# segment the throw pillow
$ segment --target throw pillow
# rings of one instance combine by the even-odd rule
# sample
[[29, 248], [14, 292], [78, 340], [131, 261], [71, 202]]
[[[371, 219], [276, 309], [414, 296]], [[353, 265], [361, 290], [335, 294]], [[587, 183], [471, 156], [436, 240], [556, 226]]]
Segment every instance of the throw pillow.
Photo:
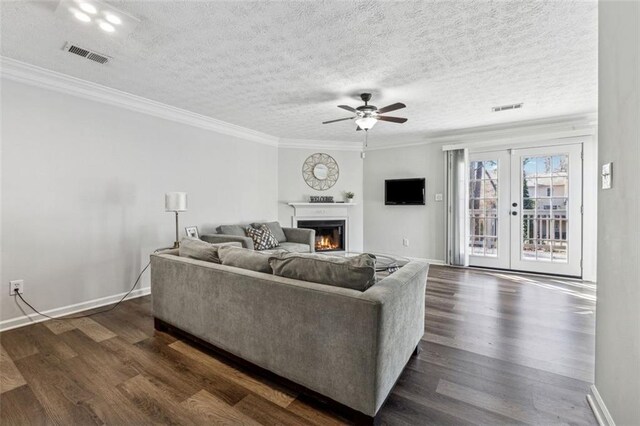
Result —
[[273, 248], [278, 246], [278, 241], [275, 236], [271, 232], [267, 226], [263, 224], [257, 229], [252, 227], [248, 227], [245, 229], [246, 235], [253, 239], [254, 246], [255, 250], [265, 250]]
[[227, 235], [246, 236], [242, 225], [220, 225], [217, 229], [218, 233]]
[[251, 226], [258, 229], [263, 225], [266, 225], [278, 241], [279, 243], [286, 242], [287, 240], [286, 236], [279, 222], [275, 221], [274, 222], [258, 223], [252, 223]]
[[241, 243], [236, 242], [232, 242], [213, 244], [198, 239], [186, 238], [180, 242], [179, 252], [179, 256], [221, 264], [221, 263], [218, 253], [219, 248], [223, 246], [230, 246], [241, 247]]
[[222, 265], [231, 266], [271, 274], [272, 270], [269, 261], [270, 255], [257, 252], [253, 250], [242, 248], [228, 246], [230, 247], [220, 247], [219, 251], [219, 255]]
[[374, 258], [366, 254], [350, 257], [331, 256], [319, 254], [293, 253], [273, 255], [269, 260], [274, 275], [306, 281], [363, 291], [372, 286], [375, 282]]

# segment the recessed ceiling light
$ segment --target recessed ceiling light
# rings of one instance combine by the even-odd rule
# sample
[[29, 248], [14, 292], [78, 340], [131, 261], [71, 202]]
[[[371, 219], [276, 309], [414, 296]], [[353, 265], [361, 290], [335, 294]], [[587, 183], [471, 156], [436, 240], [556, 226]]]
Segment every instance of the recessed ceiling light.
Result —
[[122, 22], [122, 20], [117, 16], [113, 14], [106, 14], [105, 17], [107, 21], [111, 23], [116, 25], [120, 25]]
[[91, 14], [95, 14], [98, 12], [97, 11], [96, 7], [91, 4], [87, 3], [80, 3], [79, 6], [83, 11]]
[[74, 16], [79, 20], [83, 22], [90, 22], [91, 20], [91, 18], [86, 14], [82, 12], [78, 11], [74, 13]]
[[108, 34], [109, 38], [116, 37], [125, 38], [134, 31], [140, 21], [139, 19], [122, 10], [118, 9], [102, 0], [56, 0], [59, 2], [55, 12], [58, 18], [75, 21], [77, 26], [78, 19], [87, 30], [91, 30], [93, 26], [101, 31]]
[[106, 22], [102, 21], [99, 24], [100, 27], [103, 31], [108, 32], [110, 33], [115, 31], [115, 28], [110, 24]]

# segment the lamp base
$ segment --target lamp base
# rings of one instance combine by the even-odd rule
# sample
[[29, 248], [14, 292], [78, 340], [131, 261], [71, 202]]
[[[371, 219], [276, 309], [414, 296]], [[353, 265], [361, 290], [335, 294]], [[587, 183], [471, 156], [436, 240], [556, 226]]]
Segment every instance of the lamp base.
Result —
[[176, 249], [180, 247], [180, 245], [179, 241], [175, 241], [173, 247], [173, 249]]

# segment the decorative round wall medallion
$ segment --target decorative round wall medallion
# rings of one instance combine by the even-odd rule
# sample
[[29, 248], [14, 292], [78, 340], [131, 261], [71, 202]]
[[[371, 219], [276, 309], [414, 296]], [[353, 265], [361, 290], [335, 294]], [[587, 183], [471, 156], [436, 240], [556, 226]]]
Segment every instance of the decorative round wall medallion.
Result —
[[339, 168], [337, 163], [330, 155], [323, 153], [315, 153], [310, 156], [304, 161], [302, 169], [302, 175], [306, 183], [312, 188], [316, 190], [323, 191], [328, 189], [335, 185], [339, 177]]

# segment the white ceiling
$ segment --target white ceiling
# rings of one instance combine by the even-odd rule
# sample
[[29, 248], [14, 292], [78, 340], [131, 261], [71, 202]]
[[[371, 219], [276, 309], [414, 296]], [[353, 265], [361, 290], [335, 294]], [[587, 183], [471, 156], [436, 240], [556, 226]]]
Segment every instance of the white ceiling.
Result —
[[[340, 104], [359, 105], [358, 92], [373, 92], [372, 103], [380, 107], [400, 101], [408, 107], [390, 114], [409, 118], [406, 124], [380, 123], [370, 132], [370, 145], [423, 140], [426, 135], [458, 129], [596, 111], [597, 107], [597, 2], [576, 1], [456, 2], [413, 2], [299, 1], [260, 2], [116, 1], [108, 2], [142, 20], [134, 32], [126, 38], [118, 38], [54, 16], [57, 1], [1, 2], [1, 51], [2, 55], [282, 138], [355, 141], [363, 139], [351, 121], [322, 125], [322, 121], [350, 116], [336, 105]], [[113, 57], [109, 65], [100, 65], [60, 50], [67, 40]], [[522, 110], [492, 113], [491, 106], [524, 102]]]

